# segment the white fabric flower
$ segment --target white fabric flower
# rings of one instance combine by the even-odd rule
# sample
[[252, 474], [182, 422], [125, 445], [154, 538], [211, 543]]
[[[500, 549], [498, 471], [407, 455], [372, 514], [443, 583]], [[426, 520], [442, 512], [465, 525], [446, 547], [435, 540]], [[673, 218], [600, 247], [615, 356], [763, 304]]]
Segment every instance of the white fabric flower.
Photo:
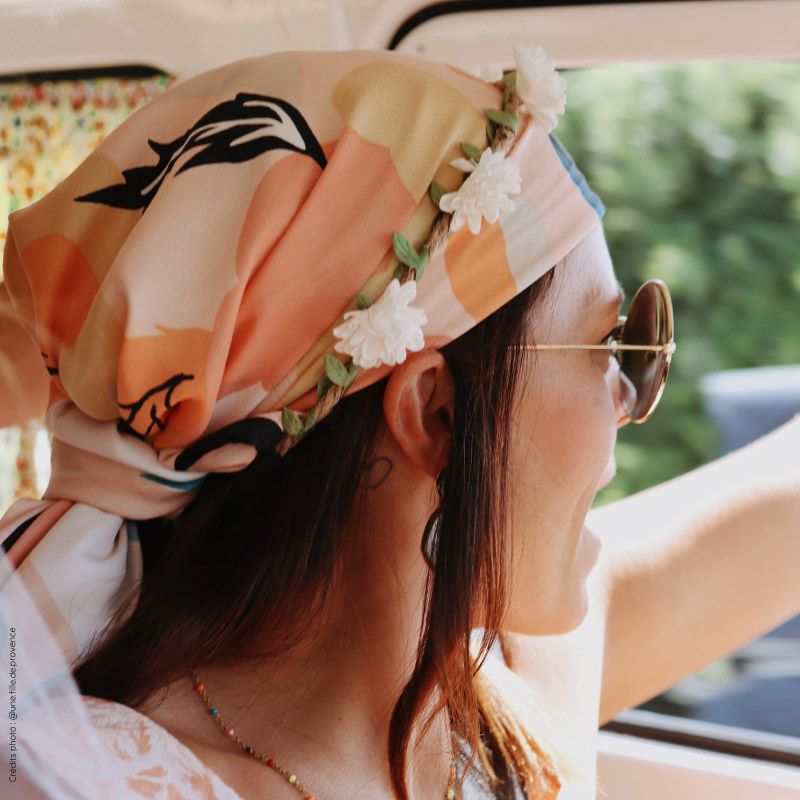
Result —
[[421, 351], [425, 345], [422, 327], [428, 322], [424, 311], [409, 304], [416, 298], [416, 282], [412, 280], [402, 284], [395, 278], [389, 284], [379, 299], [369, 308], [345, 312], [344, 317], [345, 321], [333, 330], [334, 336], [341, 340], [335, 344], [335, 349], [352, 357], [358, 367], [371, 368], [384, 364], [393, 365], [405, 362], [407, 351]]
[[455, 192], [445, 194], [440, 198], [439, 207], [442, 211], [453, 214], [450, 225], [450, 231], [458, 231], [466, 224], [472, 234], [479, 234], [483, 217], [491, 224], [499, 219], [500, 214], [514, 209], [514, 202], [507, 196], [521, 192], [521, 180], [519, 168], [515, 163], [505, 158], [503, 152], [494, 152], [488, 147], [483, 152], [477, 165], [465, 159], [456, 159], [450, 164], [464, 171], [470, 173], [459, 189]]
[[548, 133], [556, 127], [559, 115], [563, 114], [566, 106], [566, 81], [556, 70], [543, 47], [530, 45], [514, 45], [514, 54], [516, 65], [516, 90], [526, 110], [532, 115], [534, 122], [545, 129]]

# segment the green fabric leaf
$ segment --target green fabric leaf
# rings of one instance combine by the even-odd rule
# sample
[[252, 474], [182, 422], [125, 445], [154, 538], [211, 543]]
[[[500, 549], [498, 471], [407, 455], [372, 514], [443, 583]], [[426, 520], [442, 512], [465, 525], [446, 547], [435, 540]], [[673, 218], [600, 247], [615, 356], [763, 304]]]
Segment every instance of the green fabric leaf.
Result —
[[417, 282], [421, 279], [429, 259], [429, 248], [425, 247], [420, 255], [418, 259], [418, 263], [415, 269], [416, 273], [416, 277], [415, 278]]
[[494, 109], [483, 109], [489, 119], [496, 124], [505, 126], [516, 132], [518, 120], [517, 116], [514, 112], [496, 110]]
[[356, 298], [357, 302], [357, 306], [359, 310], [363, 310], [373, 305], [372, 299], [367, 295], [362, 293], [358, 293]]
[[429, 189], [429, 195], [435, 206], [439, 207], [439, 202], [442, 196], [447, 193], [445, 189], [440, 183], [432, 182]]
[[349, 366], [347, 377], [347, 383], [345, 387], [347, 389], [353, 384], [357, 377], [359, 372], [359, 367], [354, 363]]
[[512, 70], [504, 73], [503, 81], [507, 87], [512, 88], [516, 87], [517, 74], [516, 70]]
[[463, 153], [469, 158], [476, 162], [480, 161], [482, 153], [481, 149], [467, 142], [459, 143]]
[[308, 432], [316, 423], [316, 410], [312, 408], [309, 412], [307, 416], [303, 425], [302, 433], [304, 434]]
[[399, 233], [393, 233], [392, 242], [394, 252], [400, 263], [410, 267], [414, 267], [417, 254], [413, 246], [408, 239]]
[[292, 436], [299, 436], [303, 430], [303, 422], [297, 413], [292, 410], [288, 406], [284, 406], [282, 410], [282, 419], [284, 431]]
[[403, 265], [399, 265], [393, 274], [393, 279], [402, 280], [405, 276], [408, 268]]
[[489, 120], [487, 124], [486, 130], [488, 139], [491, 145], [495, 137], [497, 125], [493, 121]]
[[328, 378], [333, 384], [345, 387], [347, 379], [347, 369], [340, 359], [329, 353], [325, 355], [325, 370]]
[[328, 389], [330, 387], [331, 383], [327, 376], [325, 376], [318, 382], [317, 389], [317, 396], [319, 400], [322, 397]]

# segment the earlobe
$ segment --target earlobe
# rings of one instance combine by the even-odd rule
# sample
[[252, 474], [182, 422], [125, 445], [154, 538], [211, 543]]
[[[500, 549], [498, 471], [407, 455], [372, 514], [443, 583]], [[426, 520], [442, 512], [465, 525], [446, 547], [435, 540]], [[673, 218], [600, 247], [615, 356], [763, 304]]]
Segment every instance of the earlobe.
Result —
[[405, 362], [395, 367], [389, 377], [384, 395], [384, 415], [387, 427], [406, 456], [422, 470], [434, 477], [446, 466], [450, 444], [454, 405], [454, 383], [445, 359], [438, 350], [427, 349], [416, 353], [409, 353]]

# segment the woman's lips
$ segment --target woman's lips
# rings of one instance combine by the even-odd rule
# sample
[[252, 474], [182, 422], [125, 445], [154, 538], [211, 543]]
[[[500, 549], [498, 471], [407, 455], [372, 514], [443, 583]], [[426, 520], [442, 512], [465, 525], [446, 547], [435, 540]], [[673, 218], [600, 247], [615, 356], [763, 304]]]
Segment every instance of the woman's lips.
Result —
[[582, 536], [584, 541], [588, 546], [590, 555], [589, 560], [592, 565], [596, 563], [599, 557], [600, 552], [602, 548], [602, 541], [597, 533], [584, 524], [582, 531]]
[[616, 474], [616, 462], [614, 457], [612, 456], [600, 478], [596, 491], [600, 491], [612, 481]]

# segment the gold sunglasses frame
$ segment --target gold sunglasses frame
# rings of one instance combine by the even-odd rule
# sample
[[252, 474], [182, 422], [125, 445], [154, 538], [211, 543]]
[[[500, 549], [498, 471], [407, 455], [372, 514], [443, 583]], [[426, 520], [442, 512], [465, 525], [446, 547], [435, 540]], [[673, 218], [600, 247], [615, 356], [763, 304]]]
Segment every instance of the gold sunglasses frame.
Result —
[[[673, 313], [670, 293], [665, 283], [659, 279], [651, 279], [641, 284], [631, 300], [631, 307], [643, 288], [651, 285], [655, 287], [661, 297], [666, 317], [666, 329], [670, 338], [666, 343], [659, 345], [635, 345], [620, 343], [616, 338], [609, 344], [588, 345], [584, 344], [548, 344], [512, 345], [511, 349], [526, 351], [553, 350], [608, 350], [612, 356], [621, 351], [646, 351], [660, 353], [666, 356], [666, 367], [654, 399], [645, 415], [638, 419], [630, 420], [635, 424], [642, 424], [652, 415], [660, 400], [667, 378], [672, 356], [676, 349], [676, 344], [674, 340]], [[624, 327], [628, 316], [619, 316], [615, 331], [619, 330], [619, 337], [624, 337]]]

